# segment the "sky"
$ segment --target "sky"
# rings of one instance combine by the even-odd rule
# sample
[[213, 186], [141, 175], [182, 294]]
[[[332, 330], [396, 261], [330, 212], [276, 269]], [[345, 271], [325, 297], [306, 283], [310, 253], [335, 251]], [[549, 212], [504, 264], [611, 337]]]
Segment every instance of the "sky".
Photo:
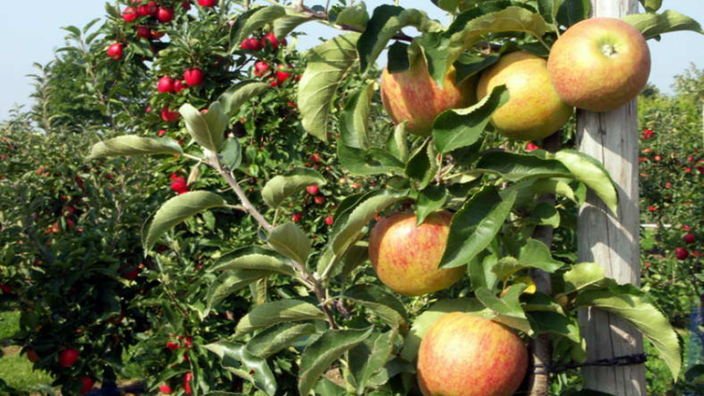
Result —
[[[18, 1], [3, 1], [3, 19], [0, 25], [0, 74], [2, 85], [0, 92], [0, 120], [6, 119], [9, 111], [17, 104], [31, 104], [32, 80], [27, 75], [36, 71], [31, 65], [36, 62], [45, 64], [54, 58], [54, 50], [63, 46], [66, 33], [61, 27], [71, 25], [82, 27], [94, 18], [105, 16], [104, 1], [98, 0], [77, 0], [63, 1], [37, 0], [32, 3], [32, 12], [28, 14], [27, 2]], [[691, 32], [677, 32], [664, 35], [660, 43], [650, 39], [649, 43], [653, 59], [650, 81], [665, 92], [670, 94], [674, 76], [680, 74], [693, 63], [700, 68], [704, 67], [704, 36]], [[691, 17], [704, 24], [704, 0], [664, 0], [663, 9], [673, 9]], [[316, 23], [309, 23], [305, 29], [307, 36], [300, 39], [299, 48], [304, 49], [314, 45], [319, 37], [331, 37], [336, 31]], [[428, 0], [400, 0], [400, 6], [419, 8], [427, 11], [432, 18], [447, 22], [447, 17]], [[393, 4], [392, 0], [366, 0], [369, 11], [381, 4]], [[324, 0], [307, 0], [306, 5], [322, 4]]]

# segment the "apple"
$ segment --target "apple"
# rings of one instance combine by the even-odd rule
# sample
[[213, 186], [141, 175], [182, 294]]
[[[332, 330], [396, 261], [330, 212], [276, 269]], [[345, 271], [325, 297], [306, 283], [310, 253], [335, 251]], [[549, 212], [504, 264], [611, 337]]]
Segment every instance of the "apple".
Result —
[[277, 50], [278, 49], [280, 45], [286, 46], [287, 42], [285, 38], [279, 40], [273, 32], [271, 32], [262, 37], [261, 42], [261, 46], [265, 48], [268, 43], [272, 48], [273, 50]]
[[182, 4], [182, 8], [186, 9], [184, 10], [189, 10], [191, 9], [191, 5], [190, 1], [186, 0], [185, 0], [180, 4]]
[[504, 56], [494, 65], [482, 74], [477, 87], [477, 96], [480, 100], [492, 92], [493, 88], [500, 85], [506, 85], [509, 95], [509, 101], [493, 114], [491, 121], [499, 133], [512, 139], [523, 140], [535, 140], [544, 138], [556, 132], [567, 122], [573, 113], [573, 109], [561, 100], [551, 82], [547, 68], [547, 63], [544, 59], [527, 52], [515, 52]]
[[645, 139], [650, 139], [654, 137], [655, 136], [655, 132], [647, 129], [643, 131], [642, 138]]
[[324, 221], [326, 225], [331, 226], [333, 225], [334, 221], [334, 217], [332, 216], [327, 216]]
[[135, 281], [137, 279], [140, 272], [139, 268], [127, 265], [124, 265], [120, 267], [118, 271], [122, 277], [126, 279], [131, 281]]
[[172, 390], [169, 385], [165, 382], [161, 384], [159, 388], [159, 392], [163, 394], [171, 394], [172, 392]]
[[596, 112], [606, 112], [616, 110], [636, 97], [646, 85], [650, 74], [651, 66], [650, 52], [644, 36], [635, 27], [619, 19], [602, 17], [584, 20], [570, 27], [553, 45], [548, 62], [548, 69], [551, 80], [560, 97], [566, 103], [581, 109]]
[[206, 7], [213, 7], [217, 5], [218, 1], [219, 0], [198, 0], [198, 4], [201, 6]]
[[662, 156], [658, 155], [655, 155], [653, 158], [654, 161], [656, 162], [660, 162], [662, 160]]
[[539, 147], [535, 144], [532, 142], [530, 142], [526, 144], [525, 149], [527, 151], [531, 151], [539, 149]]
[[315, 185], [311, 185], [311, 186], [306, 187], [306, 191], [311, 195], [315, 195], [318, 194], [319, 191], [319, 187]]
[[396, 73], [390, 73], [386, 67], [381, 75], [381, 98], [385, 109], [395, 123], [406, 121], [406, 130], [416, 135], [425, 136], [430, 134], [434, 120], [441, 113], [449, 109], [467, 107], [474, 102], [474, 89], [475, 79], [470, 79], [459, 86], [455, 85], [456, 70], [452, 66], [445, 77], [442, 89], [437, 85], [430, 75], [425, 60], [420, 56], [407, 70]]
[[168, 349], [172, 351], [180, 348], [180, 346], [177, 342], [169, 341], [166, 344], [166, 346]]
[[685, 260], [689, 257], [689, 253], [687, 249], [679, 247], [675, 249], [675, 255], [678, 260]]
[[151, 31], [149, 27], [144, 25], [140, 25], [136, 27], [136, 33], [137, 37], [142, 38], [149, 40], [151, 37]]
[[168, 23], [172, 21], [174, 16], [174, 11], [172, 8], [164, 7], [159, 7], [156, 16], [160, 23]]
[[324, 196], [318, 195], [319, 196], [315, 196], [314, 199], [315, 204], [316, 204], [320, 205], [324, 203], [326, 199]]
[[528, 351], [521, 338], [504, 326], [483, 318], [462, 312], [452, 312], [443, 316], [430, 326], [422, 340], [419, 349], [417, 367], [418, 382], [423, 395], [485, 396], [509, 396], [514, 394], [522, 383], [528, 367]]
[[[184, 388], [187, 395], [191, 395], [192, 394], [191, 389], [191, 381], [193, 380], [193, 376], [192, 372], [187, 372], [184, 377]], [[203, 0], [199, 0], [199, 4], [201, 1], [205, 1]]]
[[6, 284], [0, 284], [0, 291], [2, 291], [2, 294], [12, 294], [12, 290], [10, 286]]
[[270, 66], [267, 62], [261, 61], [259, 61], [254, 64], [254, 75], [260, 77], [264, 76], [269, 72]]
[[173, 178], [171, 184], [171, 189], [175, 192], [179, 194], [183, 194], [189, 191], [189, 189], [187, 185], [187, 183], [184, 177], [180, 176], [180, 177]]
[[124, 46], [120, 43], [113, 43], [108, 47], [107, 52], [108, 57], [114, 60], [118, 60], [122, 59]]
[[92, 390], [95, 383], [95, 381], [93, 378], [84, 376], [81, 379], [82, 386], [79, 392], [79, 394], [83, 394], [87, 393], [91, 390]]
[[438, 268], [446, 246], [452, 214], [446, 211], [430, 214], [420, 226], [416, 226], [416, 216], [411, 212], [397, 212], [381, 220], [374, 226], [369, 239], [369, 258], [378, 277], [386, 286], [403, 295], [410, 296], [418, 296], [447, 288], [462, 278], [465, 271], [463, 267], [444, 269]]
[[26, 352], [26, 355], [28, 359], [31, 363], [35, 363], [39, 361], [40, 359], [40, 357], [36, 351], [32, 349], [28, 349]]
[[203, 82], [204, 76], [202, 70], [195, 68], [185, 70], [184, 75], [184, 80], [187, 86], [200, 86]]
[[157, 88], [158, 92], [163, 93], [167, 93], [174, 92], [174, 83], [173, 79], [167, 76], [162, 76], [158, 81]]
[[241, 49], [246, 50], [255, 51], [259, 51], [262, 47], [262, 45], [260, 41], [254, 37], [250, 37], [246, 39], [241, 43]]
[[132, 22], [138, 18], [139, 16], [137, 12], [138, 11], [131, 7], [127, 7], [123, 10], [122, 14], [122, 18], [127, 22]]
[[304, 216], [300, 213], [296, 213], [292, 216], [292, 220], [297, 223], [301, 221], [303, 217]]
[[684, 242], [688, 244], [693, 244], [696, 240], [696, 239], [695, 235], [691, 233], [687, 233], [683, 238]]
[[657, 211], [657, 208], [654, 206], [649, 206], [648, 208], [649, 212], [652, 212], [650, 213]]
[[293, 67], [291, 66], [278, 65], [277, 68], [276, 75], [276, 79], [279, 84], [282, 84], [293, 74], [285, 70], [289, 70]]
[[160, 129], [157, 134], [158, 137], [162, 137], [166, 134], [166, 130], [164, 129]]
[[176, 111], [174, 111], [170, 110], [168, 106], [164, 106], [161, 111], [161, 117], [163, 121], [168, 122], [172, 122], [176, 121], [180, 118], [180, 114]]
[[79, 358], [79, 351], [73, 348], [69, 348], [62, 350], [59, 356], [59, 363], [61, 367], [67, 368], [72, 366], [76, 363]]

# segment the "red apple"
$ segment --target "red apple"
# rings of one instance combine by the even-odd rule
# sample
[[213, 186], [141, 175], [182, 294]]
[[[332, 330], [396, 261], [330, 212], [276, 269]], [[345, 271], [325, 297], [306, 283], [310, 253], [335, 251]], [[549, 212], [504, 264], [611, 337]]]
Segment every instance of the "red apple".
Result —
[[174, 11], [172, 8], [164, 7], [159, 7], [156, 16], [158, 20], [162, 23], [168, 23], [172, 21], [174, 16]]
[[163, 394], [170, 394], [172, 393], [172, 389], [170, 387], [167, 383], [162, 383], [159, 388], [159, 392]]
[[409, 69], [396, 73], [390, 73], [387, 68], [383, 71], [381, 79], [381, 98], [385, 109], [395, 123], [407, 121], [406, 129], [416, 135], [427, 136], [430, 132], [435, 118], [445, 110], [469, 106], [475, 101], [474, 86], [475, 80], [471, 79], [459, 86], [454, 85], [456, 70], [452, 66], [444, 79], [443, 88], [438, 87], [430, 75], [425, 61], [421, 57], [419, 61], [413, 63]]
[[151, 37], [151, 31], [149, 27], [144, 25], [140, 25], [136, 27], [136, 33], [137, 37], [142, 38], [149, 40]]
[[250, 37], [246, 39], [241, 43], [241, 49], [246, 50], [255, 51], [259, 51], [262, 47], [262, 46], [259, 40], [254, 37]]
[[679, 247], [675, 249], [675, 255], [678, 260], [685, 260], [689, 257], [689, 253], [687, 249]]
[[517, 391], [525, 376], [528, 365], [528, 351], [522, 340], [515, 333], [503, 326], [484, 318], [461, 312], [453, 312], [445, 315], [431, 325], [420, 344], [417, 366], [418, 382], [423, 395], [481, 396], [511, 396]]
[[122, 15], [123, 20], [127, 22], [132, 22], [138, 18], [139, 16], [137, 12], [138, 11], [131, 7], [128, 7], [123, 10]]
[[315, 185], [311, 185], [311, 186], [306, 187], [306, 191], [311, 195], [315, 195], [318, 194], [319, 191], [319, 187]]
[[280, 45], [287, 45], [287, 42], [285, 38], [279, 40], [273, 32], [271, 32], [262, 37], [261, 42], [261, 46], [265, 48], [268, 43], [274, 50], [277, 50]]
[[123, 44], [119, 43], [113, 43], [108, 47], [107, 52], [108, 57], [115, 60], [119, 60], [122, 59], [123, 55], [123, 48], [124, 48]]
[[[184, 379], [184, 388], [187, 395], [191, 395], [192, 394], [191, 389], [191, 381], [193, 380], [193, 376], [192, 372], [189, 372], [185, 374]], [[206, 1], [204, 0], [199, 0], [199, 4], [202, 1]]]
[[688, 244], [693, 244], [696, 240], [696, 239], [695, 235], [691, 233], [687, 233], [683, 238], [684, 242]]
[[493, 114], [491, 121], [499, 133], [512, 139], [523, 140], [532, 140], [541, 139], [552, 134], [561, 128], [573, 114], [573, 109], [561, 100], [551, 82], [547, 67], [547, 63], [544, 59], [527, 52], [515, 52], [504, 56], [494, 65], [483, 73], [477, 87], [477, 98], [481, 99], [490, 94], [493, 88], [500, 85], [507, 85], [510, 100]]
[[296, 213], [292, 216], [292, 220], [297, 223], [301, 221], [303, 217], [304, 216], [300, 213]]
[[0, 284], [0, 292], [1, 290], [3, 294], [12, 294], [12, 290], [10, 286], [5, 284]]
[[327, 216], [324, 221], [326, 225], [331, 226], [333, 225], [334, 221], [334, 217], [332, 216]]
[[654, 206], [649, 206], [648, 208], [649, 212], [654, 212], [658, 209]]
[[175, 80], [174, 83], [174, 93], [178, 93], [188, 88], [186, 84], [185, 81], [181, 80]]
[[280, 85], [282, 84], [293, 74], [285, 70], [290, 70], [292, 66], [277, 65], [276, 79]]
[[654, 161], [656, 162], [660, 162], [662, 159], [663, 158], [659, 155], [655, 155], [653, 158]]
[[444, 289], [455, 283], [463, 276], [465, 269], [461, 267], [446, 269], [438, 268], [446, 246], [452, 215], [447, 210], [430, 214], [420, 226], [416, 226], [416, 216], [410, 212], [398, 212], [378, 222], [372, 230], [369, 240], [369, 258], [378, 277], [388, 287], [401, 294], [409, 296], [418, 296]]
[[180, 346], [177, 342], [169, 341], [166, 344], [166, 346], [168, 349], [172, 351], [180, 348]]
[[175, 192], [179, 194], [183, 194], [189, 191], [189, 189], [186, 181], [184, 177], [180, 176], [180, 177], [173, 178], [171, 184], [171, 189]]
[[270, 66], [267, 62], [261, 61], [259, 61], [254, 64], [254, 75], [260, 77], [264, 76], [269, 72]]
[[79, 358], [79, 351], [73, 348], [69, 348], [62, 350], [59, 356], [59, 365], [62, 367], [67, 368], [72, 366], [76, 363]]
[[184, 75], [184, 79], [185, 83], [189, 86], [198, 86], [202, 84], [204, 77], [203, 73], [200, 69], [196, 68], [185, 70]]
[[174, 83], [173, 79], [167, 76], [162, 76], [158, 81], [157, 88], [158, 92], [163, 93], [169, 93], [174, 91]]
[[173, 122], [179, 119], [180, 118], [180, 114], [176, 111], [174, 111], [170, 110], [168, 106], [166, 106], [162, 108], [161, 113], [161, 117], [163, 121], [168, 122]]
[[218, 1], [219, 0], [198, 0], [198, 4], [201, 6], [206, 7], [213, 7], [217, 5]]
[[647, 129], [643, 131], [642, 138], [645, 139], [650, 139], [654, 137], [655, 136], [655, 132], [653, 130], [649, 130]]
[[315, 196], [314, 199], [315, 204], [316, 204], [320, 205], [324, 203], [326, 199], [324, 196], [318, 195], [319, 196]]
[[535, 144], [532, 142], [530, 142], [526, 144], [525, 149], [527, 151], [532, 151], [540, 148]]
[[82, 386], [79, 392], [79, 394], [83, 394], [87, 393], [91, 390], [92, 390], [95, 383], [95, 381], [93, 378], [84, 376], [81, 379]]
[[643, 35], [635, 27], [619, 19], [611, 18], [590, 18], [582, 21], [570, 27], [553, 45], [548, 62], [548, 68], [551, 80], [560, 97], [566, 103], [572, 106], [594, 112], [608, 112], [619, 108], [637, 96], [645, 86], [650, 75], [651, 63], [649, 48]]

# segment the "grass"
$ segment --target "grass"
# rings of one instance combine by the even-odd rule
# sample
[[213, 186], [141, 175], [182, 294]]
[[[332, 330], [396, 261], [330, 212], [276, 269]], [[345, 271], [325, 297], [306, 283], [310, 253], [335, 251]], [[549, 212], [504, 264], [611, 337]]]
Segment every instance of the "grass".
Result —
[[[3, 355], [0, 359], [0, 380], [4, 381], [9, 387], [16, 390], [21, 393], [28, 393], [36, 390], [40, 387], [50, 386], [53, 380], [51, 376], [46, 372], [33, 370], [32, 363], [28, 360], [26, 356], [18, 354], [21, 348], [17, 346], [9, 346], [2, 349]], [[20, 312], [0, 312], [0, 341], [8, 339], [18, 332], [20, 328], [19, 324]]]

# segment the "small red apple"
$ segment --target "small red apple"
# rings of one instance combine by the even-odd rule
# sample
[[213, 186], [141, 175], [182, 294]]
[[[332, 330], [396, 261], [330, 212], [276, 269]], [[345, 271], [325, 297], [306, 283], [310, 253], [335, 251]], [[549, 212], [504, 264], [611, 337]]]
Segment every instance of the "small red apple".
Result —
[[642, 138], [645, 139], [650, 139], [654, 137], [655, 136], [655, 132], [652, 130], [647, 129], [643, 131]]
[[279, 40], [273, 32], [271, 32], [263, 36], [263, 37], [261, 41], [262, 46], [265, 47], [268, 43], [274, 50], [278, 49], [280, 45], [286, 46], [287, 42], [285, 38]]
[[650, 213], [657, 211], [657, 208], [654, 206], [649, 206], [648, 208], [649, 212], [652, 212]]
[[172, 390], [170, 386], [166, 383], [162, 383], [159, 388], [159, 392], [165, 394], [171, 394], [172, 392]]
[[662, 159], [663, 158], [659, 155], [655, 155], [653, 158], [654, 161], [656, 162], [660, 162]]
[[0, 292], [1, 290], [3, 294], [12, 294], [12, 290], [10, 286], [5, 284], [0, 284]]
[[195, 68], [185, 70], [184, 75], [184, 79], [185, 83], [189, 86], [200, 86], [203, 82], [204, 76], [202, 70]]
[[123, 44], [119, 43], [113, 43], [108, 47], [107, 52], [108, 57], [114, 60], [118, 60], [122, 59], [123, 55], [123, 48], [124, 48]]
[[246, 39], [241, 43], [241, 49], [246, 50], [254, 51], [258, 51], [261, 50], [262, 46], [260, 42], [257, 38], [253, 37], [250, 37]]
[[174, 11], [172, 8], [164, 7], [159, 7], [156, 16], [158, 20], [162, 23], [168, 23], [172, 21], [174, 16]]
[[136, 27], [136, 33], [137, 37], [142, 38], [149, 40], [151, 37], [151, 31], [149, 27], [144, 25], [140, 25]]
[[334, 217], [332, 216], [327, 216], [324, 221], [326, 225], [330, 226], [333, 225], [334, 221]]
[[318, 195], [314, 198], [315, 205], [316, 204], [320, 205], [324, 203], [326, 199], [325, 198], [324, 196]]
[[159, 130], [157, 134], [159, 138], [160, 137], [163, 137], [165, 135], [166, 131], [165, 129], [160, 129], [162, 130]]
[[293, 74], [285, 70], [290, 70], [291, 66], [278, 65], [277, 67], [276, 78], [279, 84], [282, 84]]
[[527, 151], [532, 151], [540, 148], [535, 144], [532, 142], [530, 142], [526, 144], [525, 149]]
[[189, 191], [189, 189], [186, 181], [184, 177], [180, 176], [179, 177], [173, 178], [171, 184], [171, 189], [175, 192], [179, 194], [183, 194]]
[[259, 61], [254, 64], [254, 75], [260, 77], [264, 76], [269, 72], [270, 66], [267, 62], [261, 61]]
[[675, 249], [675, 255], [678, 260], [685, 260], [689, 257], [689, 253], [687, 249], [679, 247]]
[[319, 187], [315, 185], [311, 185], [311, 186], [306, 187], [306, 191], [311, 195], [315, 195], [318, 194], [319, 191]]
[[59, 363], [61, 367], [67, 368], [72, 366], [76, 363], [79, 358], [79, 351], [73, 348], [69, 348], [62, 350], [59, 356]]
[[122, 15], [123, 21], [124, 19], [127, 23], [132, 22], [138, 18], [139, 16], [137, 12], [134, 8], [130, 7], [128, 7], [123, 10]]
[[295, 222], [297, 223], [301, 221], [303, 217], [304, 216], [300, 213], [295, 213], [292, 217], [293, 222]]
[[696, 239], [695, 235], [691, 233], [687, 233], [683, 238], [684, 242], [688, 244], [693, 244], [696, 240]]
[[163, 93], [169, 93], [174, 91], [174, 82], [172, 78], [167, 76], [162, 76], [158, 81], [157, 88], [158, 92]]
[[166, 346], [168, 349], [172, 351], [180, 348], [180, 346], [177, 342], [169, 341], [166, 344]]
[[694, 157], [690, 156], [687, 158], [688, 162], [694, 162]]
[[94, 388], [95, 381], [93, 378], [84, 376], [81, 379], [82, 386], [79, 392], [79, 394], [83, 394], [87, 393]]
[[218, 1], [219, 0], [198, 0], [198, 4], [203, 7], [213, 7], [217, 5]]
[[[192, 394], [191, 389], [191, 381], [193, 380], [193, 376], [192, 372], [189, 372], [185, 374], [184, 379], [184, 388], [187, 395], [191, 395]], [[207, 1], [205, 0], [199, 0], [199, 3], [203, 1]]]
[[181, 80], [176, 80], [174, 81], [174, 85], [173, 87], [174, 93], [178, 93], [188, 88], [186, 84], [185, 81]]
[[168, 106], [166, 106], [162, 108], [161, 113], [161, 117], [163, 121], [168, 122], [172, 122], [176, 121], [180, 118], [180, 114], [179, 112], [170, 110]]

